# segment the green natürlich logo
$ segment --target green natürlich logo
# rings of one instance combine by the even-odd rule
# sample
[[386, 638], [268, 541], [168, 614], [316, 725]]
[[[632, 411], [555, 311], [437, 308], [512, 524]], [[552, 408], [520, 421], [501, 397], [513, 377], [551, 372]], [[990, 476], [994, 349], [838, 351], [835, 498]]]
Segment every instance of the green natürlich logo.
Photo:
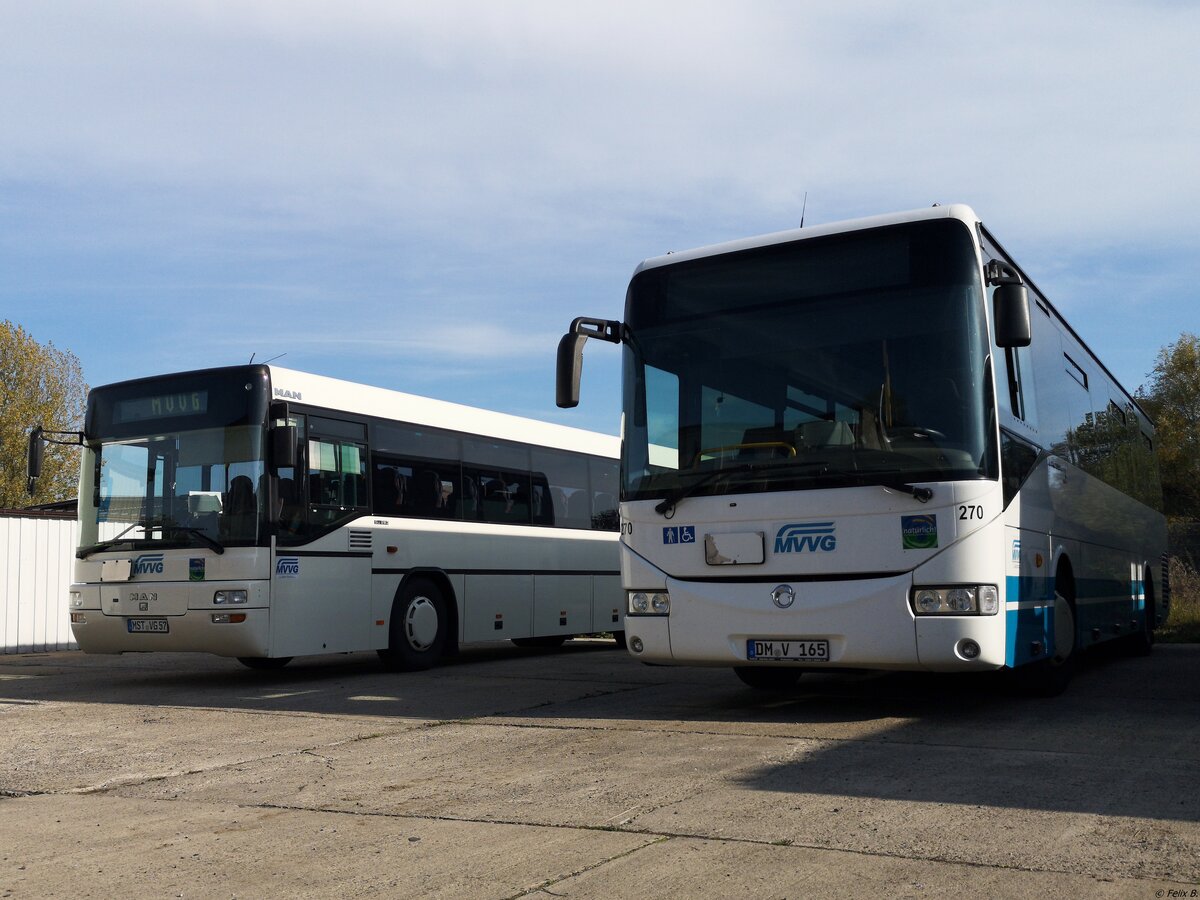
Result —
[[938, 546], [937, 522], [935, 515], [914, 515], [901, 517], [902, 549], [932, 549]]

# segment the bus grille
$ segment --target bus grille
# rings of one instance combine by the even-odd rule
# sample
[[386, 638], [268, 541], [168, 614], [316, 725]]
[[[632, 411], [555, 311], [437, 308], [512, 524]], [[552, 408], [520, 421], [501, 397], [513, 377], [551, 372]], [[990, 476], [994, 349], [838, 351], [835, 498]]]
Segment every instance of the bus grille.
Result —
[[368, 530], [352, 530], [349, 531], [349, 549], [352, 551], [370, 551], [372, 548], [372, 532]]

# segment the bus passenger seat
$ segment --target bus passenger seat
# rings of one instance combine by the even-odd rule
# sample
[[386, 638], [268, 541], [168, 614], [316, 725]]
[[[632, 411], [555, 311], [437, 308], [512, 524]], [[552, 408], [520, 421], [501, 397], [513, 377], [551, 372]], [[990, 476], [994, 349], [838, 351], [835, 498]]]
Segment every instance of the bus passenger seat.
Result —
[[854, 442], [854, 436], [848, 424], [842, 421], [821, 420], [813, 422], [803, 423], [796, 428], [796, 436], [797, 446], [812, 448], [844, 446], [852, 446]]
[[551, 489], [554, 511], [554, 519], [556, 523], [561, 523], [566, 521], [568, 517], [568, 501], [566, 493], [562, 487], [552, 485]]
[[580, 489], [573, 492], [568, 501], [567, 523], [569, 527], [582, 528], [589, 528], [591, 520], [590, 499], [588, 490]]
[[418, 515], [427, 516], [435, 515], [442, 505], [441, 481], [437, 473], [431, 470], [421, 470], [414, 475], [413, 494], [413, 504]]

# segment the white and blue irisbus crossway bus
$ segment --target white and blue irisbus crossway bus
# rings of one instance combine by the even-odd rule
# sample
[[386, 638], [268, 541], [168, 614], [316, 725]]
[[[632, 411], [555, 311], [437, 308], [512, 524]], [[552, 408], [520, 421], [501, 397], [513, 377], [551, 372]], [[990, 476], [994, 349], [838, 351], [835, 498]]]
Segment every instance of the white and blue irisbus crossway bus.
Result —
[[578, 399], [582, 344], [589, 337], [623, 344], [622, 561], [629, 652], [646, 662], [733, 667], [744, 681], [758, 687], [787, 687], [803, 669], [854, 668], [967, 672], [1010, 668], [1033, 694], [1062, 690], [1080, 650], [1116, 638], [1147, 651], [1166, 609], [1165, 526], [1153, 446], [1153, 424], [966, 206], [956, 205], [781, 233], [645, 260], [628, 287], [624, 322], [578, 318], [559, 347], [559, 404], [572, 407]]
[[[524, 645], [553, 646], [576, 634], [621, 631], [624, 605], [618, 576], [617, 438], [265, 365], [253, 365], [174, 374], [99, 387], [90, 392], [84, 429], [79, 501], [81, 537], [70, 595], [71, 626], [80, 647], [88, 652], [201, 651], [236, 658], [255, 668], [279, 667], [295, 656], [375, 649], [395, 669], [423, 669], [464, 642], [510, 639]], [[31, 443], [31, 470], [41, 445], [37, 430]]]

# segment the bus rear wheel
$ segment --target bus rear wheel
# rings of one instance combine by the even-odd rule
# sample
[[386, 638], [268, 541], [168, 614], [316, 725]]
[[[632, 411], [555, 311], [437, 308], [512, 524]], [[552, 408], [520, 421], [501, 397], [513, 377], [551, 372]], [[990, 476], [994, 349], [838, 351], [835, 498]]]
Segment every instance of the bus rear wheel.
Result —
[[1153, 582], [1148, 573], [1145, 578], [1144, 593], [1144, 618], [1141, 630], [1130, 637], [1128, 646], [1132, 654], [1138, 656], [1149, 655], [1152, 651], [1154, 643], [1155, 613], [1156, 608]]
[[748, 686], [759, 690], [772, 691], [785, 691], [794, 687], [803, 673], [800, 669], [784, 667], [756, 667], [734, 667], [734, 672], [741, 681]]
[[448, 617], [445, 599], [437, 585], [427, 579], [418, 579], [404, 584], [393, 605], [389, 629], [389, 647], [378, 652], [386, 667], [394, 671], [415, 671], [428, 669], [437, 663], [443, 654], [447, 639]]

